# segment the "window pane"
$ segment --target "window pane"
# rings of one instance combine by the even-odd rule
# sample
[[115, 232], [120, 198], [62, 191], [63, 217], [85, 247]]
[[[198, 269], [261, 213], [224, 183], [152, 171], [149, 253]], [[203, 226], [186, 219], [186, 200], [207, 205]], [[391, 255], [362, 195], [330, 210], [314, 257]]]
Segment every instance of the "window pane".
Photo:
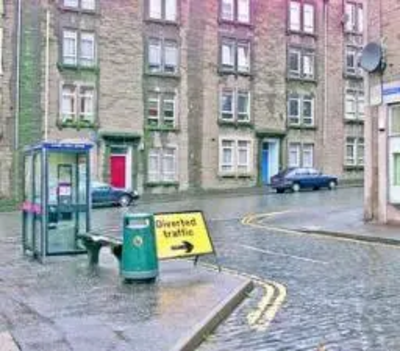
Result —
[[364, 25], [363, 20], [364, 22], [363, 10], [362, 5], [360, 6], [359, 7], [357, 12], [358, 18], [357, 17], [358, 23], [358, 32], [363, 32], [363, 27]]
[[297, 98], [291, 98], [290, 97], [288, 106], [289, 110], [288, 112], [289, 116], [289, 123], [294, 124], [299, 124], [300, 122], [300, 100]]
[[149, 58], [148, 56], [149, 63], [149, 67], [150, 71], [154, 72], [155, 71], [160, 71], [161, 67], [161, 42], [158, 40], [151, 40], [149, 43]]
[[155, 182], [160, 180], [160, 150], [158, 149], [151, 149], [150, 151], [149, 149], [148, 169], [148, 180], [151, 182]]
[[81, 5], [82, 9], [89, 10], [95, 10], [95, 1], [97, 0], [81, 0]]
[[62, 121], [73, 120], [75, 117], [76, 106], [75, 103], [75, 87], [71, 86], [63, 86], [62, 91], [61, 113], [61, 115]]
[[309, 4], [304, 4], [304, 31], [308, 33], [313, 33], [314, 31], [314, 6]]
[[234, 18], [234, 0], [221, 0], [221, 15], [222, 19], [227, 20], [231, 20], [231, 22]]
[[69, 7], [78, 7], [79, 3], [79, 1], [77, 0], [64, 0], [64, 6]]
[[396, 186], [400, 186], [400, 153], [395, 153], [394, 155], [393, 153], [394, 161], [394, 165], [393, 163], [394, 170], [393, 185]]
[[159, 94], [155, 93], [150, 93], [148, 96], [148, 100], [147, 104], [148, 108], [148, 124], [151, 126], [157, 126], [159, 122], [160, 111], [160, 107]]
[[291, 1], [290, 4], [290, 28], [291, 30], [300, 31], [300, 3], [296, 1]]
[[238, 143], [238, 172], [249, 172], [250, 170], [250, 142], [248, 141], [239, 140]]
[[355, 146], [356, 142], [355, 138], [349, 137], [346, 140], [346, 159], [345, 161], [347, 165], [355, 165], [355, 160], [356, 162], [355, 155], [355, 150], [356, 150]]
[[174, 124], [175, 116], [175, 96], [172, 94], [165, 94], [164, 97], [163, 105], [164, 117], [164, 124], [165, 124], [170, 127], [173, 127], [175, 123]]
[[305, 78], [309, 78], [310, 79], [314, 77], [314, 55], [312, 54], [304, 54], [303, 59], [303, 73]]
[[63, 63], [67, 64], [76, 65], [77, 63], [77, 32], [71, 31], [64, 31], [63, 34]]
[[360, 166], [364, 165], [364, 140], [363, 138], [359, 138], [358, 140], [357, 151], [357, 161]]
[[299, 167], [300, 165], [300, 144], [295, 143], [291, 143], [290, 145], [289, 143], [289, 167]]
[[312, 144], [304, 144], [303, 147], [303, 167], [313, 167], [314, 163], [314, 145]]
[[365, 109], [365, 101], [364, 96], [360, 96], [359, 94], [358, 99], [358, 117], [362, 119], [363, 117], [364, 119]]
[[400, 105], [394, 105], [396, 106], [392, 106], [390, 110], [391, 117], [391, 121], [390, 134], [394, 135], [395, 134], [400, 134]]
[[80, 118], [84, 120], [91, 121], [93, 121], [94, 113], [94, 89], [89, 87], [82, 87], [80, 90]]
[[233, 102], [233, 92], [231, 91], [223, 91], [221, 94], [221, 118], [223, 119], [227, 119], [232, 120], [234, 117], [234, 112], [233, 114], [234, 109]]
[[250, 64], [249, 53], [250, 52], [249, 48], [249, 44], [238, 44], [238, 71], [243, 72], [248, 72], [250, 68]]
[[80, 63], [84, 66], [93, 66], [95, 62], [95, 38], [94, 33], [81, 33], [81, 46], [80, 59]]
[[346, 30], [349, 31], [353, 31], [355, 28], [355, 20], [356, 22], [355, 15], [355, 6], [354, 4], [346, 3], [345, 7], [346, 19]]
[[220, 170], [226, 172], [230, 172], [234, 170], [233, 163], [233, 151], [234, 141], [230, 140], [223, 140], [222, 143], [222, 151], [220, 163]]
[[177, 19], [177, 0], [165, 0], [165, 19], [169, 21], [176, 21]]
[[306, 125], [312, 125], [313, 123], [313, 115], [314, 117], [313, 108], [313, 99], [308, 97], [305, 97], [303, 100], [303, 123]]
[[355, 115], [356, 111], [356, 106], [355, 97], [353, 94], [349, 93], [346, 94], [346, 99], [345, 110], [346, 118], [352, 119], [356, 117]]
[[300, 74], [300, 52], [297, 50], [290, 50], [289, 55], [289, 68], [291, 75], [295, 76], [299, 76]]
[[234, 64], [234, 47], [233, 43], [227, 43], [227, 42], [222, 44], [222, 65], [227, 68], [233, 68]]
[[161, 19], [162, 17], [162, 8], [161, 1], [163, 0], [149, 0], [149, 17], [152, 18], [157, 19]]
[[238, 121], [249, 121], [250, 119], [250, 104], [249, 93], [247, 92], [239, 92], [238, 95]]
[[163, 150], [162, 169], [162, 175], [163, 181], [174, 181], [176, 180], [175, 159], [175, 152], [176, 150], [172, 148], [167, 148]]
[[177, 44], [174, 42], [165, 42], [165, 71], [171, 73], [176, 72], [177, 68], [177, 63], [178, 59], [177, 54], [178, 56]]
[[250, 21], [250, 1], [248, 0], [238, 0], [238, 21], [244, 23], [249, 23]]

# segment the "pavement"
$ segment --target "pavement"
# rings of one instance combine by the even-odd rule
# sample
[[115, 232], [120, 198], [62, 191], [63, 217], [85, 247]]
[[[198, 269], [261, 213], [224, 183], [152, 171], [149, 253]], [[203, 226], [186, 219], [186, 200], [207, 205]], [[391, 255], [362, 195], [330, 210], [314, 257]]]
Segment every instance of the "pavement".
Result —
[[141, 283], [125, 284], [120, 277], [117, 262], [105, 247], [101, 253], [99, 267], [89, 268], [86, 255], [49, 258], [44, 265], [22, 255], [19, 228], [19, 215], [14, 213], [0, 215], [0, 351], [23, 351], [106, 350], [154, 351], [167, 350], [194, 350], [212, 330], [240, 304], [252, 288], [252, 282], [248, 279], [211, 269], [201, 265], [194, 266], [191, 260], [173, 260], [160, 263], [160, 274], [155, 283]]
[[335, 206], [331, 207], [320, 207], [302, 208], [279, 212], [275, 216], [259, 217], [258, 223], [265, 225], [279, 228], [289, 230], [299, 231], [304, 233], [325, 235], [356, 240], [395, 245], [400, 245], [400, 226], [392, 224], [381, 224], [364, 221], [363, 210], [360, 206]]

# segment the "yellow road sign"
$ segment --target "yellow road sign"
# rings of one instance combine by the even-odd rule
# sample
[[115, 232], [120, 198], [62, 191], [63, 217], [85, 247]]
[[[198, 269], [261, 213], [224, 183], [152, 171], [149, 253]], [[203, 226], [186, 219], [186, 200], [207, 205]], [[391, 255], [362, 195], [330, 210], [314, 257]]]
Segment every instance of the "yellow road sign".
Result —
[[208, 232], [204, 217], [202, 212], [185, 212], [181, 213], [174, 213], [158, 214], [154, 215], [158, 257], [160, 259], [166, 259], [182, 257], [197, 256], [215, 252], [214, 251], [211, 239]]

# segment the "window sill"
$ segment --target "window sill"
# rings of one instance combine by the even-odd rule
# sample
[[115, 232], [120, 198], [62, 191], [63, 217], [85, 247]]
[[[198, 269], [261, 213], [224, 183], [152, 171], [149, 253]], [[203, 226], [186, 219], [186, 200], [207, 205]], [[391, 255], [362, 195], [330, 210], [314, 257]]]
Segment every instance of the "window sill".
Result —
[[99, 127], [97, 122], [83, 121], [82, 120], [78, 121], [65, 121], [57, 120], [56, 124], [59, 130], [61, 130], [65, 128], [70, 128], [79, 130], [84, 129], [95, 129]]
[[179, 188], [179, 182], [175, 182], [171, 181], [172, 182], [148, 182], [144, 185], [148, 188], [163, 187], [172, 187]]
[[363, 78], [362, 74], [353, 73], [345, 72], [344, 71], [343, 76], [346, 79], [350, 79], [363, 80]]
[[157, 126], [145, 126], [145, 128], [147, 131], [151, 131], [168, 132], [176, 132], [174, 133], [180, 132], [180, 129], [177, 127], [158, 126]]
[[301, 83], [306, 83], [317, 84], [317, 79], [315, 78], [306, 78], [299, 76], [290, 76], [290, 74], [287, 78], [288, 81], [293, 81]]
[[99, 66], [90, 66], [74, 65], [64, 64], [60, 62], [56, 64], [59, 70], [60, 71], [68, 71], [66, 70], [73, 71], [81, 71], [92, 72], [96, 74], [99, 74], [100, 70]]
[[288, 128], [292, 129], [303, 130], [317, 130], [317, 126], [313, 125], [295, 125], [290, 124], [289, 123]]
[[360, 165], [344, 165], [343, 168], [345, 171], [362, 171], [364, 170], [364, 166]]
[[354, 118], [356, 119], [345, 118], [344, 121], [346, 124], [350, 124], [363, 125], [364, 123], [364, 119]]
[[67, 12], [73, 12], [79, 14], [98, 15], [100, 15], [100, 13], [98, 9], [91, 10], [87, 9], [83, 9], [80, 7], [74, 7], [64, 6], [63, 4], [59, 4], [58, 8], [59, 8], [60, 11]]
[[354, 30], [346, 30], [345, 28], [344, 33], [344, 34], [349, 35], [359, 36], [361, 37], [363, 36], [363, 32], [358, 31]]
[[218, 74], [221, 75], [231, 75], [247, 77], [252, 77], [252, 75], [253, 75], [251, 71], [247, 72], [238, 71], [235, 69], [227, 69], [220, 67], [218, 69]]
[[219, 119], [218, 121], [218, 125], [220, 126], [224, 126], [238, 128], [254, 128], [254, 124], [251, 122], [240, 122], [236, 120], [230, 121]]
[[224, 179], [250, 179], [254, 178], [254, 175], [250, 173], [219, 173], [218, 176], [219, 178]]
[[249, 23], [237, 21], [238, 20], [228, 20], [221, 18], [220, 17], [218, 21], [219, 25], [229, 25], [237, 27], [242, 27], [246, 28], [253, 29], [255, 28], [254, 24], [250, 21]]
[[314, 33], [304, 32], [306, 31], [300, 31], [288, 29], [287, 32], [288, 35], [298, 35], [302, 37], [311, 37], [315, 39], [317, 39], [318, 36], [317, 35], [314, 31]]
[[177, 19], [177, 21], [173, 21], [164, 19], [159, 19], [147, 17], [144, 21], [145, 22], [151, 24], [151, 23], [156, 24], [158, 24], [168, 26], [180, 27], [180, 23]]
[[180, 73], [174, 73], [158, 72], [154, 72], [146, 71], [145, 74], [146, 76], [153, 77], [159, 77], [166, 78], [179, 79], [181, 78]]

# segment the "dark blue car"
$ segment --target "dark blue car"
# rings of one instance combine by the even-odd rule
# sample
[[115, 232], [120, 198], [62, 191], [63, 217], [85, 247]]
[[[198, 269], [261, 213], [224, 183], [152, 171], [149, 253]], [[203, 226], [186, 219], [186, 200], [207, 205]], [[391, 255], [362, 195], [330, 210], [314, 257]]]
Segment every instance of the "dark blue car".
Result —
[[103, 206], [108, 205], [119, 205], [125, 207], [131, 205], [133, 201], [139, 198], [138, 192], [135, 190], [117, 188], [105, 183], [93, 182], [92, 185], [92, 203], [93, 207]]
[[337, 187], [338, 181], [337, 177], [333, 176], [325, 175], [317, 170], [312, 168], [287, 168], [271, 178], [271, 185], [278, 193], [282, 193], [286, 190], [291, 190], [296, 193], [302, 189], [312, 189], [317, 190], [321, 188], [327, 188], [333, 190]]

